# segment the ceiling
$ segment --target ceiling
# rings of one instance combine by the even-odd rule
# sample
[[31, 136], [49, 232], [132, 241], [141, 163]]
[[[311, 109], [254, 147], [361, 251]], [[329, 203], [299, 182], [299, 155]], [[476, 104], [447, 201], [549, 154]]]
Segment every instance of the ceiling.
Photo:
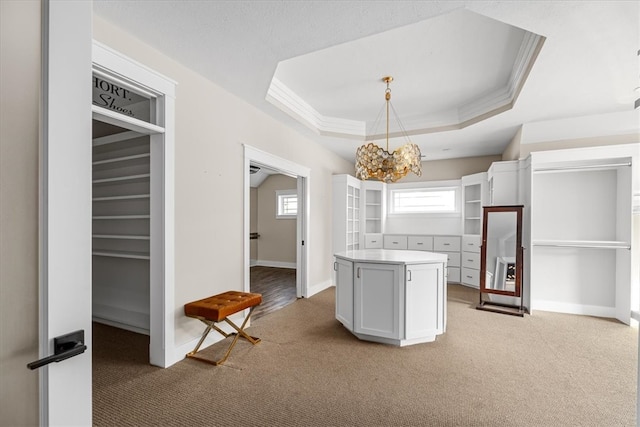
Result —
[[[93, 0], [95, 13], [197, 72], [261, 110], [352, 162], [356, 149], [368, 135], [384, 136], [384, 117], [378, 127], [374, 123], [384, 102], [383, 76], [391, 75], [392, 104], [412, 142], [420, 146], [424, 160], [431, 160], [501, 154], [523, 124], [566, 118], [630, 111], [638, 94], [634, 89], [640, 85], [637, 56], [640, 45], [640, 9], [637, 1], [466, 1], [145, 1]], [[389, 127], [392, 136], [402, 134], [393, 120]], [[403, 141], [398, 138], [390, 140], [390, 150]]]

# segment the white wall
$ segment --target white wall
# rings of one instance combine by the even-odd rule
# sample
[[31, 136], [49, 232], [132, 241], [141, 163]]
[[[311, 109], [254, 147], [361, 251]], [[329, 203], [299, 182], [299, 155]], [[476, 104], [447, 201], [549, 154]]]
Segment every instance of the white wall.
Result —
[[243, 142], [311, 169], [309, 244], [309, 287], [330, 282], [332, 267], [331, 238], [331, 175], [337, 173], [352, 173], [353, 165], [271, 118], [198, 74], [136, 39], [120, 29], [94, 15], [94, 35], [95, 39], [168, 77], [177, 81], [176, 101], [175, 186], [175, 245], [176, 260], [175, 271], [175, 345], [180, 346], [201, 335], [201, 324], [183, 316], [183, 305], [187, 302], [230, 289], [241, 290], [243, 283], [243, 161]]
[[0, 1], [0, 262], [0, 426], [37, 425], [39, 420], [38, 403], [38, 373], [27, 369], [25, 364], [38, 359], [38, 191], [39, 123], [41, 59], [40, 31], [41, 9], [40, 1]]

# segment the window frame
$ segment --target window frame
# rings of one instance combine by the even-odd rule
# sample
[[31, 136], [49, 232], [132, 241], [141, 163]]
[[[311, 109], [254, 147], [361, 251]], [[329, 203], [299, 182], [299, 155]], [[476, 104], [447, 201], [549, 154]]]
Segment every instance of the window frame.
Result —
[[[283, 190], [276, 190], [276, 219], [296, 219], [298, 212], [297, 204], [298, 198], [297, 189], [287, 189]], [[295, 214], [287, 214], [281, 213], [283, 206], [283, 202], [285, 198], [295, 196], [296, 202], [296, 210]]]
[[[402, 184], [395, 184], [392, 186], [388, 186], [387, 203], [387, 216], [393, 217], [461, 217], [462, 213], [461, 198], [461, 185], [459, 180], [453, 181], [439, 181], [431, 183], [421, 182]], [[441, 210], [424, 212], [397, 212], [394, 203], [394, 195], [398, 193], [452, 191], [454, 191], [454, 206], [453, 210]]]

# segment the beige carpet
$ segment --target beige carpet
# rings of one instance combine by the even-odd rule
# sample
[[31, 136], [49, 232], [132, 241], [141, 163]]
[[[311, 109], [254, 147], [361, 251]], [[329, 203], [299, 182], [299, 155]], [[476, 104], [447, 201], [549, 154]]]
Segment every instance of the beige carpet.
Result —
[[[434, 342], [401, 348], [357, 340], [334, 319], [334, 288], [290, 305], [253, 322], [250, 333], [263, 339], [256, 347], [240, 340], [226, 365], [216, 367], [193, 360], [184, 360], [166, 370], [146, 365], [148, 338], [97, 324], [94, 329], [94, 425], [99, 426], [489, 426], [636, 426], [637, 330], [611, 320], [543, 312], [521, 318], [474, 310], [477, 292], [453, 284], [449, 288], [448, 331]], [[204, 350], [209, 356], [221, 354], [228, 341]]]

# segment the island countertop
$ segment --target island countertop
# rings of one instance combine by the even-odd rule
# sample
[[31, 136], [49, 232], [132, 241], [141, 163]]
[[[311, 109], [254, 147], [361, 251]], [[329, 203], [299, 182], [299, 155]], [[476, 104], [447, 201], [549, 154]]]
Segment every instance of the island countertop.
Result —
[[357, 250], [334, 253], [334, 257], [352, 261], [410, 265], [411, 264], [438, 263], [447, 262], [448, 256], [445, 254], [423, 251], [401, 250], [369, 249], [364, 250]]

